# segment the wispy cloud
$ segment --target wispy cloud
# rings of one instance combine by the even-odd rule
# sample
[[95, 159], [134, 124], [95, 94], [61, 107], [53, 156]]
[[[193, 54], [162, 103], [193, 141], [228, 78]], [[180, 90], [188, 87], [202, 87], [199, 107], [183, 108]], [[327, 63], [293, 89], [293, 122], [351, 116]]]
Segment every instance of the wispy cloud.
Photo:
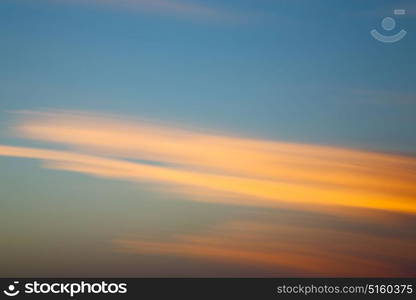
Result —
[[[171, 190], [194, 192], [207, 197], [193, 197], [209, 201], [254, 206], [277, 207], [285, 206], [296, 207], [306, 210], [327, 210], [343, 212], [347, 208], [362, 208], [416, 214], [415, 158], [397, 155], [322, 146], [240, 138], [223, 135], [208, 134], [158, 125], [146, 122], [134, 122], [98, 115], [70, 112], [23, 112], [21, 121], [14, 129], [19, 136], [40, 141], [52, 142], [69, 147], [70, 151], [58, 151], [20, 147], [0, 146], [0, 155], [7, 156], [36, 158], [47, 162], [46, 167], [88, 174], [95, 176], [121, 179], [140, 182], [154, 182], [169, 186]], [[216, 197], [210, 197], [211, 193], [216, 193]]]
[[[244, 138], [221, 134], [216, 134], [112, 116], [70, 111], [57, 111], [41, 112], [26, 111], [18, 113], [19, 118], [10, 131], [17, 137], [47, 143], [48, 147], [37, 148], [0, 145], [0, 156], [40, 159], [46, 168], [79, 173], [109, 180], [113, 179], [150, 184], [163, 192], [175, 192], [187, 196], [190, 201], [204, 201], [241, 206], [250, 213], [250, 218], [230, 216], [227, 221], [197, 230], [179, 232], [168, 236], [121, 235], [110, 242], [115, 251], [139, 256], [154, 255], [199, 259], [218, 263], [251, 266], [269, 273], [302, 276], [414, 276], [414, 226], [416, 214], [416, 158], [406, 156], [333, 147]], [[59, 146], [62, 150], [51, 149], [51, 145]]]
[[239, 13], [231, 11], [221, 8], [208, 5], [202, 1], [178, 0], [47, 0], [53, 2], [71, 3], [87, 5], [93, 5], [106, 6], [111, 8], [128, 10], [128, 11], [167, 15], [194, 19], [197, 20], [212, 20], [243, 21], [246, 17]]
[[124, 237], [112, 241], [116, 251], [139, 255], [163, 255], [206, 260], [221, 263], [230, 263], [244, 265], [251, 265], [277, 274], [283, 270], [297, 276], [395, 276], [412, 275], [410, 268], [406, 271], [406, 264], [413, 260], [412, 253], [416, 252], [416, 247], [412, 239], [403, 239], [356, 231], [344, 231], [337, 228], [327, 228], [311, 227], [282, 224], [260, 221], [236, 221], [218, 225], [199, 233], [177, 235], [168, 240], [160, 240], [153, 238]]

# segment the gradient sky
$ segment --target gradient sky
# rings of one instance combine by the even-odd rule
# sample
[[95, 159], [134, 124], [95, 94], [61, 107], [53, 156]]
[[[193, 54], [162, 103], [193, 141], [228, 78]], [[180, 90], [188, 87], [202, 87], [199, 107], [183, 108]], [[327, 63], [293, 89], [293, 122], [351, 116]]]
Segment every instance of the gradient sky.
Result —
[[[416, 142], [416, 6], [414, 1], [245, 0], [231, 1], [148, 0], [0, 0], [0, 219], [0, 276], [262, 276], [341, 275], [414, 276], [416, 268], [415, 214]], [[385, 44], [376, 41], [368, 34], [373, 28], [383, 32], [379, 22], [397, 8], [406, 9], [406, 16], [395, 16], [398, 28], [409, 32], [399, 43]]]

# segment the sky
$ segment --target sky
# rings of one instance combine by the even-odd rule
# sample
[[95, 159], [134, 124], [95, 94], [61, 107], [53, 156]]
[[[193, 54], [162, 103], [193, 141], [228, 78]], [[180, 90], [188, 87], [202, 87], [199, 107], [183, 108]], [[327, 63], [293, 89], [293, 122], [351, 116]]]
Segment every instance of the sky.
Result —
[[[92, 276], [149, 277], [390, 276], [416, 276], [416, 252], [416, 123], [414, 115], [416, 108], [416, 6], [414, 1], [244, 0], [236, 1], [150, 0], [0, 0], [0, 211], [0, 277], [44, 276], [49, 277]], [[369, 32], [374, 29], [387, 36], [406, 29], [407, 35], [395, 44], [376, 41]], [[384, 29], [381, 22], [386, 16], [396, 19], [396, 27], [390, 32]], [[405, 9], [406, 15], [394, 15], [394, 9]]]

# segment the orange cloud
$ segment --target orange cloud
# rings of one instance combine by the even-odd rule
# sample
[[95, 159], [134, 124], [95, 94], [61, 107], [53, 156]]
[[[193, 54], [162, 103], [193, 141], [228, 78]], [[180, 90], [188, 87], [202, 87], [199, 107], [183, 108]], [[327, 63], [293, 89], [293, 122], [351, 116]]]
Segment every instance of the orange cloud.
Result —
[[[300, 206], [304, 209], [343, 208], [363, 208], [416, 214], [416, 174], [412, 171], [416, 165], [416, 159], [412, 157], [323, 146], [250, 139], [212, 134], [157, 125], [147, 122], [137, 122], [122, 120], [112, 117], [72, 112], [52, 112], [46, 113], [22, 112], [23, 119], [14, 129], [21, 137], [64, 145], [75, 150], [66, 152], [1, 146], [0, 155], [30, 157], [50, 161], [46, 166], [99, 176], [138, 181], [151, 181], [165, 183], [180, 190], [187, 187], [199, 193], [216, 193], [224, 196], [209, 200], [244, 205], [276, 207], [282, 205]], [[124, 159], [136, 159], [144, 162], [131, 162]], [[155, 166], [145, 161], [160, 163]], [[76, 153], [92, 153], [90, 156]]]
[[[47, 166], [59, 169], [73, 171], [103, 177], [108, 177], [138, 181], [152, 181], [183, 186], [190, 186], [198, 188], [239, 195], [245, 197], [249, 197], [250, 201], [243, 199], [237, 199], [237, 203], [244, 205], [277, 207], [280, 203], [295, 204], [304, 204], [305, 207], [326, 205], [333, 206], [371, 208], [416, 214], [416, 207], [412, 197], [405, 195], [389, 196], [377, 191], [359, 191], [320, 185], [285, 182], [252, 178], [244, 176], [237, 177], [190, 171], [174, 168], [153, 166], [145, 164], [135, 163], [67, 152], [18, 147], [0, 146], [0, 155], [41, 159], [50, 161]], [[216, 199], [220, 202], [228, 202], [228, 199]]]
[[397, 276], [407, 274], [403, 269], [403, 262], [412, 260], [412, 255], [416, 250], [416, 246], [412, 241], [389, 238], [365, 234], [320, 228], [311, 228], [291, 226], [283, 226], [279, 224], [248, 222], [233, 222], [217, 227], [199, 235], [194, 234], [178, 235], [167, 241], [158, 241], [131, 237], [113, 240], [116, 251], [140, 255], [155, 254], [209, 260], [220, 263], [230, 263], [253, 266], [277, 273], [288, 270], [302, 276]]
[[[134, 237], [123, 237], [113, 241], [118, 251], [142, 255], [151, 254], [186, 257], [254, 266], [273, 271], [289, 269], [300, 275], [313, 276], [394, 276], [411, 275], [406, 266], [414, 264], [415, 242], [409, 236], [409, 219], [414, 220], [416, 213], [416, 158], [407, 156], [323, 146], [244, 138], [179, 128], [142, 121], [133, 121], [111, 116], [66, 111], [56, 112], [19, 112], [20, 119], [13, 128], [13, 133], [22, 138], [56, 144], [67, 150], [56, 150], [0, 145], [0, 156], [40, 159], [46, 168], [75, 172], [108, 179], [124, 180], [141, 183], [155, 183], [162, 189], [187, 194], [190, 200], [207, 201], [245, 206], [276, 208], [284, 207], [296, 212], [296, 217], [290, 216], [278, 222], [269, 222], [259, 215], [250, 221], [233, 221], [200, 233], [178, 234], [167, 240], [141, 239]], [[330, 213], [344, 222], [340, 227], [333, 226], [334, 219], [321, 220]], [[313, 221], [303, 220], [296, 225], [294, 219], [306, 217]]]

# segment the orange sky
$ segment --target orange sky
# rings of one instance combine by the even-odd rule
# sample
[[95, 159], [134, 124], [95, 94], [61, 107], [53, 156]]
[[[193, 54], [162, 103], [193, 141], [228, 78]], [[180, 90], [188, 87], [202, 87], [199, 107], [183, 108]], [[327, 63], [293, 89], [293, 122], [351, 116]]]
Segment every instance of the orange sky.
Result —
[[[366, 208], [416, 214], [416, 174], [413, 169], [416, 165], [416, 159], [412, 157], [324, 146], [242, 138], [158, 125], [147, 122], [136, 122], [108, 116], [63, 111], [43, 113], [25, 112], [20, 114], [20, 122], [13, 128], [13, 132], [23, 138], [55, 143], [69, 149], [64, 151], [7, 146], [0, 146], [0, 155], [35, 158], [45, 161], [47, 167], [89, 174], [95, 176], [115, 178], [143, 182], [152, 181], [170, 185], [171, 190], [176, 186], [178, 191], [187, 187], [192, 188], [200, 193], [223, 193], [224, 197], [217, 197], [211, 201], [257, 206], [300, 205], [306, 210], [318, 207], [345, 207]], [[149, 164], [145, 161], [158, 162], [162, 165]]]
[[[118, 117], [77, 112], [62, 111], [58, 112], [19, 112], [19, 120], [12, 128], [11, 133], [20, 138], [48, 143], [48, 147], [40, 148], [0, 145], [0, 156], [40, 159], [44, 167], [85, 174], [107, 180], [114, 179], [140, 183], [153, 183], [152, 187], [163, 193], [173, 192], [184, 195], [191, 201], [203, 201], [276, 210], [285, 209], [305, 213], [335, 216], [347, 222], [349, 229], [333, 227], [330, 223], [317, 226], [322, 220], [311, 226], [300, 223], [295, 226], [287, 220], [275, 223], [263, 220], [261, 215], [249, 220], [235, 220], [212, 226], [199, 232], [175, 234], [166, 239], [137, 237], [134, 233], [113, 238], [112, 245], [115, 251], [137, 255], [153, 254], [209, 260], [216, 262], [249, 265], [269, 269], [289, 268], [301, 274], [313, 276], [400, 276], [404, 265], [412, 262], [412, 254], [416, 252], [414, 240], [404, 236], [390, 236], [386, 230], [393, 227], [399, 233], [408, 231], [402, 217], [416, 215], [416, 159], [412, 157], [334, 147], [252, 139], [186, 129], [140, 121], [125, 120]], [[373, 232], [357, 230], [354, 224], [377, 226]], [[53, 150], [57, 147], [64, 150]]]

